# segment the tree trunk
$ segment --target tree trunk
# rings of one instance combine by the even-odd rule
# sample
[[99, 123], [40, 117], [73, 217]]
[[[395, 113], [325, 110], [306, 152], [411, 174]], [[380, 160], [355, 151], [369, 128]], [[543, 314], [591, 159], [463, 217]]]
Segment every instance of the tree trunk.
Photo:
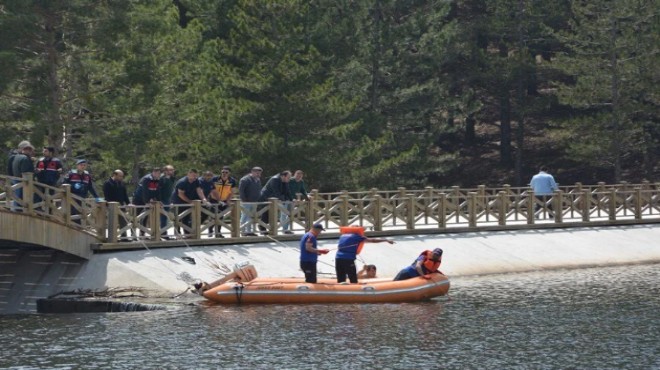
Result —
[[476, 121], [473, 114], [469, 114], [466, 118], [465, 123], [465, 139], [466, 145], [470, 146], [474, 146], [476, 141], [476, 133], [475, 131]]
[[57, 40], [56, 36], [59, 23], [56, 15], [42, 9], [45, 25], [45, 29], [47, 36], [47, 40], [45, 44], [45, 57], [47, 65], [47, 77], [49, 93], [48, 96], [48, 105], [47, 114], [45, 121], [48, 146], [52, 146], [57, 148], [61, 148], [63, 139], [63, 129], [60, 117], [61, 99], [61, 92], [59, 84], [58, 68], [59, 62], [59, 57], [57, 49]]
[[620, 134], [622, 122], [620, 102], [618, 59], [616, 52], [617, 29], [616, 22], [612, 14], [611, 25], [611, 30], [610, 45], [609, 49], [610, 53], [611, 81], [612, 109], [612, 127], [611, 148], [613, 157], [614, 171], [614, 179], [615, 183], [619, 183], [621, 179], [621, 162], [622, 142]]
[[380, 81], [380, 60], [382, 53], [381, 34], [382, 12], [380, 0], [376, 0], [375, 7], [373, 10], [374, 32], [373, 33], [374, 51], [372, 55], [372, 81], [370, 93], [370, 108], [373, 114], [379, 112], [378, 93]]
[[502, 165], [508, 168], [512, 167], [511, 129], [511, 107], [510, 94], [508, 90], [505, 90], [500, 98], [500, 160]]

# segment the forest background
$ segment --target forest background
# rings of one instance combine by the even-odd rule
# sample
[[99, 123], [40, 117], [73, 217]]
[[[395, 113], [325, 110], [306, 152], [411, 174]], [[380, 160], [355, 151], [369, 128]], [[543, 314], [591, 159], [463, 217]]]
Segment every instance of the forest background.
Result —
[[262, 166], [266, 177], [285, 169], [304, 169], [308, 185], [322, 191], [384, 189], [512, 184], [524, 187], [541, 164], [548, 165], [560, 184], [660, 180], [659, 57], [660, 0], [537, 1], [533, 0], [277, 0], [124, 0], [1, 0], [0, 5], [0, 150], [7, 153], [27, 138], [37, 147], [54, 146], [68, 168], [79, 158], [86, 158], [97, 181], [104, 181], [115, 168], [124, 169], [133, 184], [152, 167], [173, 164], [181, 176], [189, 168], [216, 171], [228, 164], [239, 178], [253, 166]]

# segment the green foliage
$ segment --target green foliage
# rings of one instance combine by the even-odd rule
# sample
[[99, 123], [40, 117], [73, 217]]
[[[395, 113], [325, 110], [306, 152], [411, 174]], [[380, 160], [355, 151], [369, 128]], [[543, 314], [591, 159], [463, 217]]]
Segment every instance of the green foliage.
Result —
[[[67, 164], [82, 156], [91, 161], [98, 180], [120, 167], [133, 183], [153, 165], [173, 164], [180, 173], [191, 167], [218, 171], [222, 165], [231, 165], [237, 177], [258, 164], [268, 176], [284, 169], [304, 169], [310, 186], [324, 190], [465, 185], [494, 182], [523, 183], [525, 174], [550, 157], [568, 173], [612, 167], [612, 178], [621, 179], [629, 169], [644, 161], [644, 177], [654, 179], [660, 136], [657, 113], [658, 0], [621, 2], [609, 0], [540, 2], [525, 0], [363, 0], [154, 0], [150, 2], [66, 0], [6, 0], [0, 7], [0, 143], [5, 152], [27, 137], [36, 145], [55, 145]], [[562, 182], [590, 180], [558, 178]]]

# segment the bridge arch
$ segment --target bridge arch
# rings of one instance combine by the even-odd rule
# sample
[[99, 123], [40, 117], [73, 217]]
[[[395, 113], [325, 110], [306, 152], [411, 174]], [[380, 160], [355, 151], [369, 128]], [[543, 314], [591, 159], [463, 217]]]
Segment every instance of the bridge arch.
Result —
[[65, 252], [85, 259], [89, 259], [91, 255], [91, 245], [100, 242], [97, 238], [87, 232], [64, 225], [60, 223], [40, 218], [17, 212], [12, 212], [0, 211], [0, 241], [3, 244], [25, 244], [45, 247]]

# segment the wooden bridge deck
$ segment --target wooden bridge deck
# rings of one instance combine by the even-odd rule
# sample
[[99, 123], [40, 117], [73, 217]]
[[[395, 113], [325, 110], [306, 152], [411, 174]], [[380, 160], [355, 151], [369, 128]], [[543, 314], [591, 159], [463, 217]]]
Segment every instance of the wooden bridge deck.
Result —
[[[400, 188], [394, 191], [373, 190], [357, 192], [320, 193], [314, 190], [310, 201], [294, 201], [290, 206], [272, 198], [269, 202], [245, 204], [236, 199], [232, 206], [224, 210], [195, 201], [191, 205], [165, 206], [159, 203], [148, 206], [120, 206], [116, 203], [77, 198], [67, 185], [55, 188], [34, 182], [30, 173], [21, 178], [0, 176], [0, 240], [46, 246], [83, 256], [90, 251], [107, 251], [192, 245], [216, 245], [261, 242], [275, 240], [298, 240], [311, 224], [319, 222], [325, 226], [327, 237], [336, 237], [340, 227], [345, 225], [362, 226], [372, 235], [434, 234], [484, 230], [504, 230], [656, 223], [660, 222], [660, 184], [654, 183], [608, 185], [604, 184], [563, 186], [549, 198], [536, 198], [530, 189], [505, 186], [498, 188], [477, 187], [465, 189], [457, 187], [446, 189], [427, 188], [419, 190]], [[242, 234], [249, 227], [258, 232], [261, 228], [268, 234], [254, 237]], [[293, 234], [283, 234], [281, 228], [284, 220], [291, 221]], [[248, 215], [248, 221], [241, 224], [241, 211]], [[16, 197], [17, 191], [23, 191], [23, 197]]]

